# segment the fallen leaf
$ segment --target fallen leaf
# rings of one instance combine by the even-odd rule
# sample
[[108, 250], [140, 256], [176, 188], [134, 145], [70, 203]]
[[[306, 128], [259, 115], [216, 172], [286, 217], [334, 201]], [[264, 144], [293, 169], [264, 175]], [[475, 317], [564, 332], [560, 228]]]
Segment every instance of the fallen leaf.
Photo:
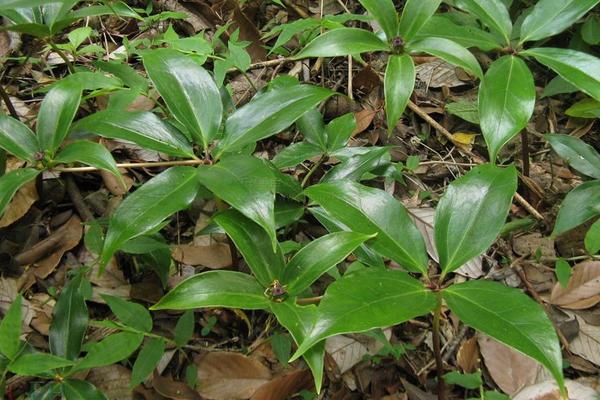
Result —
[[[554, 380], [550, 380], [527, 387], [523, 389], [513, 397], [513, 400], [560, 400], [561, 398], [558, 386]], [[570, 400], [593, 400], [597, 399], [598, 393], [594, 390], [577, 382], [570, 380], [566, 380], [565, 384], [567, 388]]]
[[365, 108], [361, 110], [354, 113], [356, 123], [356, 127], [351, 136], [353, 137], [361, 133], [367, 129], [371, 124], [374, 118], [378, 111]]
[[478, 342], [486, 367], [494, 381], [502, 391], [512, 396], [524, 388], [548, 379], [550, 376], [541, 364], [534, 360], [485, 335], [479, 335]]
[[550, 298], [550, 303], [568, 309], [584, 309], [592, 307], [600, 302], [600, 261], [586, 261], [576, 265], [572, 269], [572, 274], [565, 289], [557, 282], [552, 291]]
[[[435, 209], [426, 207], [422, 208], [416, 208], [410, 207], [406, 209], [424, 238], [427, 251], [429, 255], [434, 261], [439, 262], [439, 257], [435, 246], [434, 235], [434, 229]], [[466, 263], [454, 272], [473, 279], [480, 278], [484, 274], [482, 268], [482, 256], [477, 256]]]
[[291, 398], [293, 394], [297, 393], [304, 389], [307, 390], [314, 386], [311, 371], [304, 369], [302, 370], [298, 370], [283, 374], [264, 384], [257, 390], [251, 398], [251, 400], [285, 400]]
[[80, 219], [77, 215], [73, 215], [68, 221], [54, 232], [47, 240], [56, 235], [60, 237], [57, 248], [48, 256], [40, 260], [33, 263], [33, 272], [38, 279], [43, 279], [53, 272], [56, 267], [65, 253], [72, 249], [80, 243], [83, 233], [83, 227]]
[[[365, 335], [355, 334], [351, 336], [341, 335], [337, 335], [326, 339], [325, 348], [327, 352], [335, 362], [341, 375], [363, 360], [364, 356], [369, 355], [375, 355], [383, 347], [382, 343], [374, 338]], [[384, 333], [388, 339], [391, 337], [391, 330], [387, 329]]]
[[575, 318], [579, 325], [579, 334], [569, 345], [569, 349], [572, 353], [576, 354], [593, 363], [600, 367], [600, 326], [591, 325], [579, 316], [573, 313], [569, 313], [569, 315]]
[[227, 244], [218, 243], [206, 246], [198, 246], [193, 244], [179, 245], [174, 247], [172, 254], [173, 259], [184, 264], [195, 266], [202, 266], [213, 269], [217, 269], [229, 267], [232, 265], [232, 259], [230, 249]]
[[202, 397], [197, 394], [194, 390], [184, 383], [176, 381], [169, 377], [163, 377], [159, 375], [155, 371], [153, 375], [152, 382], [154, 389], [160, 394], [168, 399], [181, 400], [202, 400]]
[[436, 400], [438, 397], [430, 393], [425, 392], [416, 386], [401, 378], [401, 382], [405, 389], [409, 400]]
[[479, 349], [477, 343], [477, 336], [473, 336], [462, 343], [457, 353], [457, 364], [463, 372], [472, 373], [476, 371], [478, 367], [480, 362], [480, 358]]
[[461, 132], [457, 132], [452, 135], [455, 142], [466, 145], [472, 145], [475, 141], [477, 134]]
[[520, 256], [539, 255], [543, 257], [551, 258], [555, 258], [556, 254], [554, 246], [554, 240], [548, 237], [543, 236], [538, 232], [534, 232], [513, 237], [513, 251]]
[[4, 214], [0, 220], [0, 228], [2, 228], [10, 225], [24, 216], [31, 207], [39, 198], [37, 193], [35, 181], [33, 181], [26, 184], [18, 190], [6, 209]]
[[210, 352], [196, 358], [195, 362], [198, 368], [198, 374], [199, 386], [198, 391], [202, 396], [212, 400], [239, 400], [248, 399], [264, 384], [271, 380], [272, 376], [270, 370], [256, 359], [238, 353], [228, 352]]
[[91, 369], [86, 379], [93, 384], [99, 389], [111, 400], [133, 400], [133, 393], [128, 387], [131, 377], [131, 371], [128, 369], [118, 364], [112, 364], [114, 365], [105, 366]]
[[436, 88], [441, 87], [455, 87], [464, 85], [468, 83], [460, 79], [457, 73], [457, 67], [454, 66], [442, 60], [434, 60], [436, 61], [427, 62], [416, 66], [415, 68], [417, 79], [422, 82], [428, 87]]

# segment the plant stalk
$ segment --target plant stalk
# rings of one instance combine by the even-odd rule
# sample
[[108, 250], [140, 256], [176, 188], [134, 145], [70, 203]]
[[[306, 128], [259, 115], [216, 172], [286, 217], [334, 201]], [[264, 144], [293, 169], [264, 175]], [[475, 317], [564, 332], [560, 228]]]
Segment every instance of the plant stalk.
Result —
[[438, 304], [434, 312], [432, 331], [433, 338], [433, 347], [436, 365], [438, 392], [438, 400], [446, 400], [446, 396], [445, 383], [443, 379], [443, 362], [441, 352], [441, 345], [440, 322], [442, 307], [442, 301], [441, 292], [436, 292]]

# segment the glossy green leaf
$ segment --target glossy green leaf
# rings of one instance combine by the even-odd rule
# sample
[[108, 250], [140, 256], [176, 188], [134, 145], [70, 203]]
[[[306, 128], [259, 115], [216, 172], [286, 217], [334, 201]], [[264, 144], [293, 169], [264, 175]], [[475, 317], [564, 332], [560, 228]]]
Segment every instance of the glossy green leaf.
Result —
[[391, 55], [388, 61], [385, 74], [384, 83], [386, 115], [388, 130], [388, 135], [391, 133], [404, 111], [414, 88], [416, 74], [414, 64], [410, 55], [405, 54], [403, 55]]
[[86, 381], [71, 379], [65, 379], [61, 384], [61, 388], [62, 394], [66, 400], [108, 400], [106, 396], [97, 388], [92, 384]]
[[45, 385], [40, 387], [29, 395], [29, 400], [55, 400], [61, 393], [61, 384], [57, 382], [49, 382]]
[[274, 253], [269, 237], [264, 229], [254, 222], [236, 211], [231, 209], [220, 213], [213, 217], [213, 220], [223, 228], [233, 241], [237, 248], [243, 256], [254, 275], [263, 287], [267, 287], [276, 279], [280, 279], [284, 269], [284, 258], [278, 245], [276, 249]]
[[52, 156], [67, 136], [70, 126], [78, 110], [82, 94], [82, 90], [80, 86], [72, 81], [63, 81], [52, 87], [45, 97], [41, 104], [36, 125], [36, 129], [40, 150], [47, 152]]
[[148, 181], [125, 199], [115, 211], [111, 217], [102, 252], [100, 262], [102, 266], [106, 265], [114, 253], [128, 240], [144, 234], [159, 226], [164, 220], [176, 212], [185, 209], [194, 199], [200, 186], [196, 169], [191, 167], [171, 167]]
[[163, 49], [151, 50], [143, 55], [144, 66], [150, 78], [171, 112], [188, 130], [192, 137], [206, 149], [211, 141], [216, 137], [219, 130], [222, 118], [223, 110], [219, 89], [211, 76], [194, 58], [172, 49]]
[[427, 1], [417, 0], [407, 0], [403, 8], [402, 14], [400, 18], [398, 32], [400, 37], [406, 42], [410, 42], [419, 31], [428, 21], [433, 15], [439, 7], [441, 0], [431, 0]]
[[581, 35], [583, 40], [588, 44], [592, 45], [596, 45], [600, 44], [600, 20], [598, 16], [590, 15], [586, 20], [582, 26], [581, 31]]
[[479, 91], [479, 114], [482, 133], [486, 141], [491, 161], [495, 163], [499, 150], [526, 126], [533, 113], [536, 95], [532, 73], [522, 59], [509, 55], [501, 58], [494, 62], [487, 71], [481, 83]]
[[473, 124], [477, 125], [480, 123], [479, 116], [478, 105], [476, 101], [464, 100], [460, 100], [456, 102], [447, 103], [444, 108], [446, 112], [447, 112]]
[[326, 146], [327, 150], [331, 152], [344, 147], [347, 143], [352, 134], [356, 129], [356, 121], [354, 113], [350, 112], [334, 119], [325, 128], [327, 138], [327, 142]]
[[150, 112], [128, 112], [112, 110], [105, 110], [93, 114], [78, 121], [73, 129], [77, 132], [97, 134], [106, 138], [127, 140], [135, 143], [146, 149], [162, 152], [170, 155], [184, 157], [193, 157], [194, 153], [191, 146], [183, 134]]
[[457, 385], [467, 389], [479, 389], [483, 384], [481, 375], [481, 371], [477, 371], [474, 373], [465, 373], [463, 374], [456, 371], [452, 371], [443, 375], [443, 379], [446, 384], [453, 385]]
[[128, 301], [121, 298], [105, 294], [100, 295], [110, 308], [114, 315], [125, 325], [143, 332], [150, 332], [152, 329], [152, 318], [146, 307], [139, 304]]
[[416, 40], [434, 37], [442, 37], [453, 41], [467, 48], [474, 47], [484, 51], [489, 51], [502, 47], [491, 34], [483, 30], [473, 26], [463, 25], [459, 25], [443, 14], [432, 16], [427, 23], [419, 31], [415, 38]]
[[569, 280], [572, 274], [572, 269], [568, 262], [563, 259], [558, 259], [555, 264], [555, 274], [561, 286], [566, 289], [568, 285]]
[[357, 54], [368, 52], [385, 51], [391, 50], [387, 43], [382, 40], [372, 32], [358, 28], [339, 28], [327, 32], [314, 39], [310, 42], [296, 55], [292, 59], [299, 59], [313, 57], [332, 57]]
[[186, 345], [193, 335], [195, 322], [194, 314], [194, 310], [187, 310], [178, 320], [175, 328], [174, 335], [174, 340], [176, 344], [180, 347]]
[[19, 294], [12, 303], [4, 317], [0, 323], [0, 351], [4, 356], [10, 360], [14, 360], [18, 354], [20, 347], [21, 324], [22, 314], [21, 306], [22, 302], [22, 298]]
[[362, 5], [381, 27], [385, 34], [388, 40], [394, 39], [398, 32], [398, 16], [394, 4], [392, 0], [359, 0]]
[[10, 371], [16, 374], [24, 376], [37, 376], [41, 374], [46, 374], [50, 372], [54, 369], [70, 366], [74, 364], [73, 360], [69, 360], [46, 353], [34, 352], [23, 354], [16, 358], [8, 367]]
[[304, 114], [335, 93], [328, 89], [312, 85], [296, 85], [289, 87], [282, 87], [274, 88], [262, 94], [234, 112], [226, 121], [225, 134], [218, 147], [217, 154], [237, 150], [246, 145], [251, 144], [280, 132], [288, 127]]
[[277, 199], [275, 205], [275, 219], [277, 228], [283, 228], [297, 221], [303, 217], [305, 209], [303, 204], [295, 201], [282, 199]]
[[322, 178], [321, 182], [329, 182], [339, 180], [360, 180], [363, 175], [382, 165], [384, 163], [389, 161], [389, 157], [385, 158], [389, 151], [389, 147], [373, 147], [368, 149], [368, 151], [354, 155], [343, 161], [337, 165]]
[[457, 66], [477, 77], [483, 79], [483, 73], [477, 60], [473, 54], [464, 47], [453, 41], [445, 38], [428, 38], [414, 41], [409, 44], [410, 51], [427, 53], [444, 60], [449, 63]]
[[457, 0], [453, 3], [459, 8], [475, 16], [479, 19], [493, 31], [501, 35], [504, 41], [504, 45], [510, 45], [510, 37], [512, 30], [512, 24], [508, 10], [505, 4], [500, 0]]
[[451, 310], [466, 324], [535, 359], [548, 368], [564, 392], [564, 382], [562, 372], [562, 357], [558, 338], [552, 324], [541, 306], [519, 290], [507, 287], [495, 282], [483, 281], [470, 281], [449, 286], [443, 292], [443, 297]]
[[435, 222], [435, 241], [439, 256], [439, 262], [442, 269], [442, 276], [460, 267], [468, 261], [484, 252], [495, 240], [504, 226], [517, 186], [517, 172], [514, 166], [503, 168], [488, 164], [484, 164], [474, 168], [468, 173], [452, 182], [446, 190], [436, 209]]
[[557, 48], [535, 48], [521, 52], [522, 55], [530, 56], [534, 57], [537, 61], [553, 70], [564, 79], [585, 93], [597, 100], [600, 101], [600, 59], [594, 56], [576, 50]]
[[556, 220], [552, 236], [559, 235], [580, 225], [592, 218], [600, 214], [600, 210], [596, 207], [600, 202], [600, 181], [592, 181], [581, 184], [571, 191], [567, 195], [561, 204]]
[[297, 127], [304, 137], [305, 141], [319, 147], [320, 149], [325, 150], [327, 137], [323, 117], [317, 108], [312, 108], [302, 115], [296, 122]]
[[0, 10], [11, 10], [15, 8], [35, 7], [38, 6], [48, 4], [50, 0], [3, 0], [0, 4]]
[[584, 174], [593, 178], [600, 179], [600, 154], [591, 146], [586, 143], [582, 140], [574, 136], [557, 134], [548, 134], [544, 136], [557, 154], [568, 162], [571, 167]]
[[140, 345], [145, 337], [142, 333], [124, 332], [119, 332], [106, 337], [100, 341], [87, 346], [87, 355], [82, 359], [73, 367], [73, 371], [79, 371], [91, 368], [110, 365], [118, 362], [129, 357]]
[[584, 243], [586, 250], [589, 254], [593, 255], [597, 254], [600, 250], [600, 221], [596, 221], [588, 230], [585, 236]]
[[275, 226], [274, 209], [276, 186], [276, 180], [270, 168], [261, 159], [248, 155], [233, 155], [225, 158], [217, 164], [210, 166], [201, 166], [198, 170], [198, 180], [218, 197], [261, 226], [268, 234], [274, 250], [277, 242]]
[[61, 357], [71, 360], [75, 360], [79, 355], [87, 327], [88, 319], [88, 311], [82, 291], [82, 275], [78, 274], [65, 285], [53, 310], [53, 317], [49, 332], [49, 347], [52, 354]]
[[565, 113], [566, 115], [575, 117], [580, 118], [589, 118], [593, 119], [600, 118], [600, 101], [590, 98], [585, 98], [575, 103], [566, 110]]
[[162, 338], [149, 338], [140, 351], [133, 366], [129, 388], [134, 388], [145, 380], [152, 372], [158, 364], [164, 353], [166, 344], [165, 340]]
[[542, 93], [541, 98], [549, 97], [561, 94], [573, 93], [578, 91], [577, 87], [568, 82], [560, 76], [555, 76], [545, 87]]
[[[307, 306], [299, 306], [292, 299], [284, 302], [270, 302], [271, 310], [275, 315], [279, 323], [289, 331], [298, 346], [307, 338], [314, 323], [317, 313], [317, 307], [313, 305]], [[302, 356], [312, 372], [315, 384], [315, 388], [318, 394], [322, 385], [324, 365], [325, 343], [326, 342], [322, 341], [306, 351]]]
[[53, 162], [67, 164], [75, 162], [79, 162], [91, 166], [108, 171], [109, 172], [120, 178], [121, 176], [115, 161], [110, 152], [101, 144], [89, 141], [78, 141], [71, 143], [61, 150]]
[[273, 158], [273, 162], [277, 168], [283, 169], [293, 167], [305, 161], [314, 157], [317, 157], [322, 154], [322, 149], [316, 145], [306, 141], [302, 141], [289, 145], [282, 150]]
[[535, 5], [532, 10], [525, 19], [520, 29], [520, 43], [525, 43], [526, 41], [539, 40], [558, 34], [568, 28], [575, 23], [598, 3], [600, 0], [540, 0]]
[[319, 305], [315, 322], [308, 336], [300, 345], [291, 361], [297, 358], [314, 345], [323, 340], [334, 335], [355, 332], [362, 332], [377, 328], [381, 328], [401, 323], [409, 319], [429, 313], [436, 305], [436, 298], [434, 293], [426, 289], [422, 283], [404, 272], [396, 270], [374, 269], [364, 269], [345, 276], [330, 285]]
[[34, 162], [39, 148], [37, 138], [31, 130], [25, 125], [19, 121], [7, 115], [0, 115], [0, 148], [4, 149], [8, 152], [23, 160]]
[[300, 294], [322, 275], [330, 269], [334, 267], [342, 261], [360, 245], [364, 242], [376, 236], [374, 235], [368, 235], [352, 232], [335, 232], [321, 237], [309, 243], [296, 253], [286, 266], [281, 281], [282, 284], [287, 285], [288, 292], [292, 295]]
[[4, 212], [4, 211], [9, 204], [15, 194], [21, 187], [35, 178], [41, 171], [30, 168], [21, 168], [11, 171], [0, 177], [0, 217]]
[[175, 287], [150, 309], [155, 310], [167, 309], [184, 310], [206, 307], [222, 307], [248, 309], [264, 309], [269, 307], [270, 300], [264, 295], [264, 288], [252, 276], [238, 272], [222, 270], [217, 270], [198, 274], [186, 279]]
[[370, 246], [382, 255], [390, 258], [397, 262], [410, 271], [427, 273], [428, 258], [422, 236], [410, 218], [404, 207], [400, 202], [383, 190], [372, 188], [350, 181], [336, 181], [312, 186], [305, 191], [306, 195], [312, 200], [320, 205], [330, 214], [353, 231], [366, 234], [377, 234], [376, 238], [371, 241]]

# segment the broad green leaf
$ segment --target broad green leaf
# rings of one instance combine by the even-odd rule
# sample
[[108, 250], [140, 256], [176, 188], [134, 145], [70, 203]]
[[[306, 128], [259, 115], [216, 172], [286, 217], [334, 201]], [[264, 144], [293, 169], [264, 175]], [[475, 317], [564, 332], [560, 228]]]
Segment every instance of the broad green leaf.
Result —
[[41, 171], [30, 168], [21, 168], [11, 171], [0, 177], [0, 216], [2, 215], [15, 194], [21, 187], [35, 178]]
[[560, 284], [564, 288], [568, 287], [569, 280], [572, 274], [572, 269], [568, 262], [563, 259], [558, 259], [555, 264], [555, 274]]
[[17, 8], [34, 7], [47, 4], [51, 1], [48, 0], [3, 0], [0, 4], [0, 10], [11, 10]]
[[354, 113], [347, 113], [331, 121], [325, 128], [327, 139], [327, 150], [331, 152], [344, 147], [352, 135], [356, 128], [356, 121]]
[[88, 311], [82, 291], [82, 275], [78, 274], [67, 283], [64, 287], [53, 310], [53, 317], [49, 332], [49, 347], [52, 354], [61, 357], [71, 360], [75, 360], [79, 355], [87, 327], [88, 319]]
[[493, 31], [501, 35], [504, 41], [503, 45], [509, 45], [512, 28], [512, 24], [508, 10], [505, 4], [500, 0], [457, 0], [453, 3], [459, 8], [477, 17], [478, 18]]
[[577, 87], [568, 82], [560, 76], [555, 76], [545, 87], [542, 93], [541, 98], [549, 97], [554, 96], [558, 94], [562, 94], [573, 93], [578, 91]]
[[524, 20], [520, 30], [520, 43], [525, 43], [526, 41], [539, 40], [558, 34], [571, 26], [596, 5], [600, 0], [540, 0], [535, 5], [532, 10]]
[[403, 206], [400, 202], [383, 190], [372, 188], [350, 181], [336, 181], [312, 186], [305, 191], [306, 195], [312, 200], [320, 205], [330, 214], [353, 231], [370, 235], [377, 234], [376, 238], [371, 241], [370, 246], [382, 255], [390, 258], [397, 262], [410, 271], [427, 273], [428, 259], [423, 238]]
[[146, 307], [139, 304], [128, 301], [118, 297], [102, 294], [101, 296], [110, 308], [113, 313], [123, 324], [127, 326], [143, 332], [150, 332], [152, 329], [152, 318]]
[[366, 149], [368, 150], [363, 153], [358, 153], [342, 161], [332, 169], [322, 178], [321, 182], [329, 182], [339, 180], [350, 180], [357, 181], [361, 179], [363, 175], [386, 163], [389, 163], [389, 147], [374, 147]]
[[404, 272], [396, 270], [374, 269], [364, 269], [345, 276], [330, 285], [319, 305], [315, 322], [308, 336], [300, 345], [291, 361], [297, 358], [314, 345], [323, 340], [334, 335], [355, 332], [362, 332], [377, 328], [381, 328], [401, 323], [409, 319], [429, 313], [436, 305], [436, 297], [434, 293], [426, 289], [422, 283]]
[[467, 48], [475, 47], [485, 51], [493, 50], [502, 47], [495, 39], [493, 35], [474, 26], [460, 25], [441, 14], [432, 16], [427, 23], [419, 31], [415, 38], [416, 40], [434, 37], [442, 37], [453, 41]]
[[305, 209], [303, 204], [295, 201], [282, 199], [277, 199], [275, 205], [275, 220], [277, 229], [283, 228], [297, 221], [303, 217]]
[[481, 129], [487, 144], [491, 162], [494, 163], [501, 148], [526, 126], [533, 113], [536, 95], [532, 73], [522, 59], [508, 55], [499, 59], [492, 64], [481, 81], [478, 104]]
[[589, 118], [593, 119], [600, 118], [600, 101], [590, 98], [586, 98], [579, 101], [574, 104], [565, 111], [566, 115], [575, 117], [580, 118]]
[[277, 168], [283, 169], [293, 167], [307, 160], [322, 154], [322, 149], [316, 145], [306, 141], [294, 143], [286, 147], [273, 158], [273, 162]]
[[481, 374], [481, 370], [474, 373], [465, 373], [463, 374], [456, 371], [452, 371], [443, 375], [443, 379], [446, 384], [457, 385], [467, 389], [479, 389], [483, 384]]
[[352, 232], [335, 232], [321, 237], [311, 242], [298, 251], [285, 267], [281, 283], [287, 286], [287, 290], [292, 296], [301, 293], [322, 275], [342, 261], [361, 244], [367, 240], [372, 239], [376, 235], [368, 235]]
[[274, 214], [274, 207], [276, 187], [276, 180], [270, 168], [262, 160], [250, 155], [233, 155], [225, 158], [213, 166], [200, 166], [198, 170], [198, 180], [218, 197], [261, 226], [268, 234], [274, 250], [277, 243]]
[[149, 309], [154, 310], [170, 309], [177, 310], [185, 310], [206, 307], [222, 307], [248, 309], [264, 309], [269, 307], [270, 300], [264, 295], [264, 288], [252, 276], [238, 272], [222, 270], [217, 270], [197, 274], [183, 281], [170, 291], [156, 304]]
[[304, 114], [335, 93], [331, 90], [312, 85], [295, 85], [290, 87], [283, 87], [274, 88], [262, 94], [231, 114], [226, 122], [225, 133], [223, 138], [218, 147], [218, 154], [237, 150], [246, 145], [251, 144], [280, 132], [288, 127]]
[[543, 364], [552, 374], [564, 393], [564, 381], [562, 371], [562, 357], [559, 342], [553, 326], [541, 306], [519, 290], [507, 287], [495, 282], [483, 281], [470, 281], [462, 283], [455, 284], [443, 290], [443, 297], [451, 310], [466, 324], [529, 356]]
[[12, 303], [9, 309], [0, 323], [0, 352], [10, 360], [14, 360], [18, 354], [20, 347], [21, 324], [22, 314], [21, 306], [22, 302], [22, 298], [19, 294]]
[[101, 169], [105, 170], [115, 175], [116, 177], [121, 178], [121, 175], [114, 159], [109, 151], [101, 144], [89, 141], [77, 141], [71, 143], [61, 150], [54, 160], [54, 162], [67, 164], [75, 162], [78, 162]]
[[129, 357], [140, 345], [145, 337], [142, 333], [124, 332], [120, 332], [111, 335], [98, 342], [87, 345], [87, 355], [77, 363], [73, 368], [73, 372], [101, 366], [111, 365]]
[[[307, 306], [298, 306], [292, 298], [288, 301], [280, 302], [270, 302], [271, 310], [275, 315], [279, 323], [289, 331], [298, 346], [307, 338], [314, 323], [317, 313], [317, 307], [313, 305]], [[323, 341], [308, 349], [302, 356], [311, 370], [314, 379], [316, 392], [319, 393], [322, 385], [324, 365], [325, 342]]]
[[305, 141], [317, 146], [324, 150], [326, 149], [327, 133], [326, 135], [325, 127], [322, 115], [317, 108], [312, 108], [302, 115], [296, 122], [297, 127], [304, 137]]
[[30, 394], [29, 399], [32, 400], [55, 400], [61, 393], [61, 383], [55, 382], [50, 382], [40, 387], [32, 393]]
[[557, 154], [568, 162], [571, 167], [584, 174], [593, 178], [600, 179], [600, 154], [591, 146], [586, 143], [582, 140], [574, 136], [557, 134], [548, 134], [544, 136]]
[[258, 281], [263, 287], [267, 287], [276, 279], [280, 279], [284, 269], [284, 257], [278, 244], [274, 253], [269, 237], [264, 229], [254, 222], [236, 211], [231, 209], [220, 213], [213, 217], [214, 221], [223, 228], [233, 241], [235, 245], [242, 255]]
[[468, 261], [484, 252], [495, 240], [504, 226], [517, 186], [517, 172], [514, 166], [503, 168], [489, 164], [485, 164], [474, 168], [468, 173], [452, 182], [446, 190], [436, 209], [435, 222], [435, 241], [443, 276], [460, 267]]
[[439, 7], [441, 0], [430, 0], [426, 1], [418, 0], [406, 0], [399, 23], [398, 32], [399, 36], [406, 42], [410, 42], [414, 37], [433, 15]]
[[100, 260], [100, 265], [105, 266], [116, 251], [128, 240], [142, 235], [160, 226], [162, 222], [176, 212], [185, 209], [194, 199], [200, 186], [196, 169], [191, 167], [171, 167], [148, 181], [125, 199], [111, 216]]
[[596, 45], [600, 44], [600, 20], [598, 16], [590, 15], [587, 19], [583, 25], [581, 29], [581, 35], [584, 41], [588, 44], [592, 45]]
[[23, 160], [34, 162], [39, 148], [37, 138], [31, 130], [25, 125], [19, 121], [7, 115], [0, 115], [0, 148], [4, 149], [8, 152]]
[[390, 135], [405, 109], [414, 88], [416, 74], [414, 64], [410, 55], [405, 54], [403, 55], [391, 55], [388, 61], [385, 74], [384, 82], [386, 117], [388, 129], [388, 135]]
[[75, 132], [90, 133], [113, 139], [119, 139], [131, 141], [146, 149], [162, 152], [170, 155], [184, 157], [194, 157], [193, 149], [183, 134], [150, 112], [128, 112], [112, 110], [105, 110], [93, 114], [78, 121], [73, 128]]
[[390, 50], [389, 45], [372, 32], [358, 28], [339, 28], [327, 32], [310, 41], [297, 55], [291, 58], [295, 60], [299, 59], [313, 57], [332, 57], [358, 54], [367, 52], [386, 51]]
[[600, 181], [592, 181], [581, 184], [571, 191], [567, 195], [561, 204], [556, 220], [552, 236], [559, 235], [582, 224], [592, 218], [600, 214], [600, 210], [598, 210], [597, 205], [600, 204]]
[[483, 79], [483, 73], [477, 60], [471, 52], [464, 47], [453, 41], [445, 38], [427, 38], [411, 42], [408, 47], [411, 51], [427, 53], [442, 59], [449, 63], [460, 67], [480, 79]]
[[129, 388], [134, 388], [145, 380], [152, 372], [158, 364], [164, 353], [166, 344], [164, 338], [149, 338], [140, 351], [133, 366]]
[[480, 123], [479, 116], [478, 105], [476, 101], [464, 100], [459, 100], [459, 101], [446, 104], [444, 108], [447, 113], [460, 117], [464, 120], [477, 125]]
[[40, 150], [46, 152], [52, 157], [67, 136], [71, 124], [78, 110], [82, 94], [82, 90], [80, 86], [74, 82], [70, 81], [64, 81], [52, 87], [45, 97], [41, 104], [36, 125], [36, 129]]
[[178, 320], [175, 328], [174, 335], [174, 339], [176, 344], [180, 347], [186, 345], [193, 335], [195, 321], [194, 314], [194, 310], [187, 310]]
[[61, 388], [62, 394], [66, 400], [108, 400], [106, 396], [97, 388], [92, 384], [86, 381], [71, 379], [65, 379], [61, 384]]
[[143, 56], [144, 66], [150, 78], [171, 112], [188, 130], [192, 137], [206, 149], [211, 141], [217, 136], [221, 123], [223, 111], [223, 107], [219, 90], [211, 75], [197, 63], [194, 58], [172, 49], [161, 48], [146, 52]]
[[600, 250], [600, 221], [596, 221], [589, 229], [585, 236], [584, 243], [587, 252], [591, 255], [597, 254]]
[[359, 0], [362, 5], [381, 27], [387, 37], [388, 41], [393, 39], [398, 33], [398, 16], [396, 12], [394, 4], [392, 0]]
[[600, 59], [594, 56], [576, 50], [557, 48], [535, 48], [520, 52], [521, 55], [534, 57], [537, 61], [553, 70], [564, 79], [585, 93], [597, 100], [600, 101]]
[[125, 61], [120, 60], [104, 61], [97, 60], [92, 63], [94, 66], [115, 76], [122, 80], [125, 85], [132, 89], [137, 93], [142, 92], [146, 92], [148, 88], [148, 81], [141, 75], [129, 64]]
[[23, 354], [16, 358], [8, 367], [10, 371], [16, 374], [24, 376], [37, 376], [41, 374], [46, 374], [50, 372], [54, 369], [70, 366], [74, 364], [73, 360], [69, 360], [46, 353], [36, 352], [32, 353]]

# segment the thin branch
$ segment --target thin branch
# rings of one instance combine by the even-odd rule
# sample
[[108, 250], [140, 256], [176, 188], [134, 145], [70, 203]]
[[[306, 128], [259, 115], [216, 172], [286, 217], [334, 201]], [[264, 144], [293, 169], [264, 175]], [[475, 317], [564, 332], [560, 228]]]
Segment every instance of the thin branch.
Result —
[[[183, 166], [193, 166], [198, 165], [205, 164], [205, 160], [195, 159], [188, 160], [167, 161], [161, 162], [151, 162], [129, 163], [123, 163], [115, 164], [119, 168], [147, 168], [160, 167]], [[59, 172], [90, 172], [99, 171], [100, 169], [93, 167], [53, 167], [50, 171]]]

